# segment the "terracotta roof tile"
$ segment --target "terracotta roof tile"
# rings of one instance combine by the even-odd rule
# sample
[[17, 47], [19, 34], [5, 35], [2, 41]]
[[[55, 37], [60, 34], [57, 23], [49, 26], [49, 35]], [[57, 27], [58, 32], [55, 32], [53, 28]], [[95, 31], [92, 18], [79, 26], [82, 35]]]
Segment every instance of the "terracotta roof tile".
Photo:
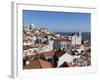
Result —
[[53, 51], [49, 51], [41, 53], [45, 56], [54, 56], [55, 52]]
[[79, 49], [81, 45], [76, 45], [71, 48], [78, 49]]
[[32, 61], [27, 65], [23, 68], [26, 69], [31, 69], [44, 68], [51, 68], [52, 66], [50, 62], [39, 59], [35, 59], [37, 60]]
[[65, 62], [61, 65], [59, 66], [61, 67], [76, 67], [72, 64], [67, 62]]
[[63, 51], [56, 51], [55, 53], [57, 57], [60, 57], [66, 53]]

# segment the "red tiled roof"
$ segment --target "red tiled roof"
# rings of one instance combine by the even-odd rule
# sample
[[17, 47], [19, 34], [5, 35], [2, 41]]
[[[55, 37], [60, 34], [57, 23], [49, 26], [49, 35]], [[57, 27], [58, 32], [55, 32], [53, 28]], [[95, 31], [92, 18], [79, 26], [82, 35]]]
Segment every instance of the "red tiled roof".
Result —
[[49, 51], [41, 53], [45, 56], [54, 56], [55, 52], [53, 51]]
[[64, 41], [72, 41], [67, 38], [66, 39], [64, 38], [58, 38], [55, 40]]
[[44, 68], [51, 68], [52, 66], [50, 62], [39, 59], [37, 59], [32, 61], [30, 63], [24, 67], [24, 69], [31, 69]]
[[61, 65], [59, 66], [61, 67], [76, 67], [72, 64], [67, 62], [65, 62]]
[[59, 57], [60, 57], [66, 53], [63, 51], [55, 51], [56, 56]]
[[71, 48], [78, 49], [79, 49], [81, 45], [76, 45]]

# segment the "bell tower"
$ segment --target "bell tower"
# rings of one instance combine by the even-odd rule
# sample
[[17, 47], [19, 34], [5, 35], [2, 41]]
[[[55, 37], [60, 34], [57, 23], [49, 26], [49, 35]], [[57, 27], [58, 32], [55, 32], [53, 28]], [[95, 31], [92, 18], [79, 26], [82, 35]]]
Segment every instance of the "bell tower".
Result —
[[83, 43], [82, 42], [82, 32], [80, 30], [79, 35], [79, 44]]
[[30, 23], [29, 29], [34, 29], [35, 28], [33, 22], [31, 25]]

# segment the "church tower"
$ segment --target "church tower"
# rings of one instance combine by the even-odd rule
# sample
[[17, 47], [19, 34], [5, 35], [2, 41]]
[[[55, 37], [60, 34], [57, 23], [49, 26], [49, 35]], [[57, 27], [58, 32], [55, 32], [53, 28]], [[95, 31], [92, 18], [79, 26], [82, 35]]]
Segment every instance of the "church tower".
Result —
[[30, 30], [35, 28], [34, 25], [35, 24], [30, 24], [29, 28]]
[[72, 36], [72, 45], [80, 45], [82, 42], [82, 35], [81, 30], [78, 35], [76, 34]]
[[78, 44], [80, 45], [82, 42], [82, 32], [80, 30], [79, 35]]

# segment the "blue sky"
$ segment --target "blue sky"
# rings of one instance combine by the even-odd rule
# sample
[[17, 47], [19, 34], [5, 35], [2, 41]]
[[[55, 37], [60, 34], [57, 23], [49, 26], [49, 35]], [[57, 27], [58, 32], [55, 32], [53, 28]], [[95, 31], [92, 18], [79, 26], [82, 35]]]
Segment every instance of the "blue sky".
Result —
[[67, 12], [57, 12], [43, 11], [39, 11], [27, 10], [23, 10], [23, 24], [24, 26], [28, 26], [33, 23], [35, 26], [35, 28], [47, 28], [50, 30], [48, 31], [57, 32], [75, 32], [79, 31], [86, 32], [90, 32], [91, 30], [91, 14], [89, 13], [83, 13]]

